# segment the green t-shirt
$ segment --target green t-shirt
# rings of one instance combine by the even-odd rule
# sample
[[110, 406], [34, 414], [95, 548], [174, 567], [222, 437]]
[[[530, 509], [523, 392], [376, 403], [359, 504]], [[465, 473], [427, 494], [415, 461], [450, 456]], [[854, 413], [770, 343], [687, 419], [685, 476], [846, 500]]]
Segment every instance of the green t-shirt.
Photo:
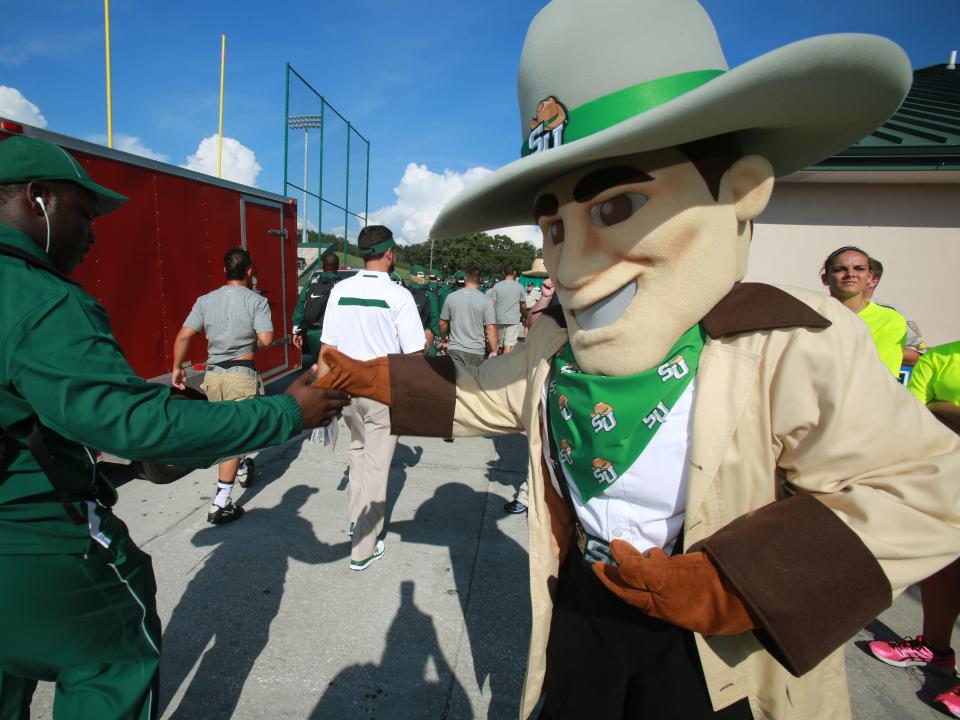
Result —
[[960, 405], [960, 340], [931, 348], [918, 360], [912, 371], [907, 389], [925, 406], [932, 401], [941, 401]]
[[906, 342], [907, 326], [905, 318], [898, 312], [890, 308], [869, 301], [866, 307], [856, 314], [867, 324], [877, 348], [881, 360], [894, 376], [898, 377], [902, 363], [904, 346]]
[[[241, 402], [175, 402], [169, 387], [146, 382], [131, 369], [111, 331], [106, 310], [80, 287], [21, 259], [0, 254], [0, 427], [19, 427], [35, 416], [41, 421], [51, 455], [66, 489], [76, 498], [96, 496], [102, 503], [111, 504], [116, 495], [93, 461], [95, 449], [133, 460], [159, 460], [190, 466], [208, 466], [220, 459], [282, 442], [302, 430], [302, 417], [296, 401], [289, 395], [256, 398]], [[0, 472], [0, 554], [84, 553], [91, 542], [87, 525], [74, 525], [54, 496], [52, 484], [26, 449], [21, 447], [8, 468]], [[0, 223], [0, 243], [35, 257], [41, 264], [49, 265], [48, 257], [26, 235]], [[77, 506], [85, 516], [85, 506], [78, 500]]]

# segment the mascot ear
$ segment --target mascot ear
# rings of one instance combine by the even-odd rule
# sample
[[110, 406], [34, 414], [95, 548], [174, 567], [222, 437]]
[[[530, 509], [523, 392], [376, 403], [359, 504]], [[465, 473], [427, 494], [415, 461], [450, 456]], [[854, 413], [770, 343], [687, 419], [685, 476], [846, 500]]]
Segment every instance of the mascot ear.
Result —
[[766, 208], [774, 187], [774, 173], [771, 163], [762, 155], [748, 155], [736, 161], [726, 172], [723, 181], [731, 191], [737, 219], [741, 224], [754, 219]]

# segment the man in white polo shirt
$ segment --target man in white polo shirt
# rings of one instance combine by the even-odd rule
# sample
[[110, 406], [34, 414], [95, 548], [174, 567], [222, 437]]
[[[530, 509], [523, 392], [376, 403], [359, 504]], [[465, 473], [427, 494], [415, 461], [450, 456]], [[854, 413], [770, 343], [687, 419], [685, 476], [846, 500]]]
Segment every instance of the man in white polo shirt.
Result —
[[[388, 275], [394, 270], [396, 245], [391, 230], [381, 225], [363, 227], [358, 238], [359, 251], [365, 262], [365, 270], [333, 286], [324, 317], [321, 340], [322, 348], [332, 347], [355, 359], [367, 360], [392, 354], [422, 352], [426, 339], [413, 296], [406, 288], [393, 282]], [[363, 570], [384, 553], [384, 543], [379, 537], [383, 529], [388, 473], [398, 437], [390, 434], [390, 415], [388, 406], [370, 399], [358, 398], [342, 413], [351, 434], [349, 500], [352, 545], [350, 569]]]

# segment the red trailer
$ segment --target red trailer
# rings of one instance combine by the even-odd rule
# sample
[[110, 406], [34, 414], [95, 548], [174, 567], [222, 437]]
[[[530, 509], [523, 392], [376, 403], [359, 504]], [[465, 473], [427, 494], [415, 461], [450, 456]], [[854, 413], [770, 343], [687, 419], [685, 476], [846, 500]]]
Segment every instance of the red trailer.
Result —
[[[291, 315], [297, 299], [296, 203], [293, 199], [25, 125], [0, 118], [0, 132], [17, 132], [51, 141], [70, 151], [96, 181], [130, 198], [119, 210], [95, 221], [96, 244], [73, 277], [108, 310], [114, 334], [135, 371], [149, 381], [170, 385], [173, 341], [197, 297], [224, 284], [223, 257], [227, 250], [240, 246], [250, 250], [256, 269], [256, 291], [269, 299], [274, 329], [274, 346], [256, 353], [256, 364], [268, 385], [300, 368], [300, 352], [291, 343]], [[198, 394], [207, 345], [202, 334], [192, 343], [187, 384]], [[144, 468], [151, 479], [162, 480], [159, 467]]]

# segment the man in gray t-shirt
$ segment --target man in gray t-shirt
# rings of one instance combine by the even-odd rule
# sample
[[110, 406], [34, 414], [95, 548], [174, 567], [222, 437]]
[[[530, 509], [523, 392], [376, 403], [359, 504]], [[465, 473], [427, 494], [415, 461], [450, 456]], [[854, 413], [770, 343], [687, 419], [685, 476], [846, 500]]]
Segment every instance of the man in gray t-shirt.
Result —
[[[261, 385], [254, 361], [254, 351], [270, 346], [273, 338], [273, 327], [267, 299], [250, 289], [254, 270], [251, 257], [245, 249], [237, 248], [227, 252], [224, 259], [226, 282], [223, 286], [198, 298], [185, 321], [174, 343], [171, 382], [174, 387], [184, 390], [186, 374], [183, 366], [193, 337], [203, 331], [207, 339], [208, 355], [202, 387], [211, 401], [242, 400], [259, 394]], [[231, 502], [230, 497], [239, 470], [241, 486], [247, 487], [252, 479], [252, 460], [235, 458], [219, 463], [217, 490], [207, 518], [211, 524], [221, 524], [240, 518], [244, 509]]]
[[452, 358], [467, 364], [480, 365], [487, 357], [486, 348], [488, 344], [492, 351], [490, 355], [497, 355], [496, 324], [494, 308], [489, 298], [479, 290], [482, 275], [479, 267], [474, 266], [464, 270], [464, 285], [462, 289], [448, 295], [441, 310], [439, 326], [441, 338], [447, 341], [447, 352]]
[[496, 284], [491, 291], [491, 298], [495, 305], [498, 345], [500, 352], [509, 353], [517, 343], [520, 336], [520, 330], [526, 317], [525, 290], [516, 280], [517, 270], [512, 264], [507, 264], [503, 270], [504, 279]]

